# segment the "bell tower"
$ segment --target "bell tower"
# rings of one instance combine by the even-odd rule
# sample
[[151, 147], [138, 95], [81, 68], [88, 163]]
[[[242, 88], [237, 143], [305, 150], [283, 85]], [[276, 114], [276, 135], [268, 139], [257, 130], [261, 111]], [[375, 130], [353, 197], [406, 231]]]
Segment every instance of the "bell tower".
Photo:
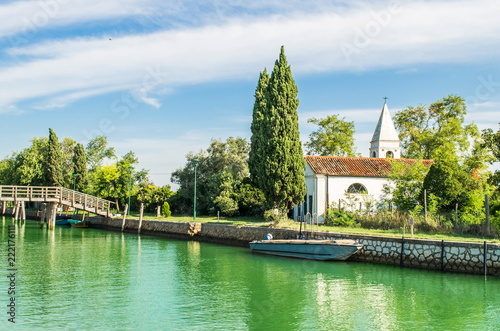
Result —
[[381, 158], [400, 158], [401, 154], [400, 141], [386, 103], [387, 97], [384, 97], [385, 101], [376, 127], [370, 143], [370, 157]]

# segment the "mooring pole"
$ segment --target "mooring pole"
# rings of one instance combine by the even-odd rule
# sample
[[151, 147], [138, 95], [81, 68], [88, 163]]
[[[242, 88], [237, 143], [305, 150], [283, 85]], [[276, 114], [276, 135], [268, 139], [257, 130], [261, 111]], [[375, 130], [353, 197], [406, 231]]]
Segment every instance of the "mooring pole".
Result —
[[141, 202], [140, 211], [139, 223], [138, 230], [138, 234], [140, 234], [142, 225], [143, 215], [144, 204], [142, 203]]
[[400, 266], [403, 266], [403, 262], [404, 246], [404, 228], [403, 230], [403, 234], [401, 242], [401, 246], [400, 259]]
[[483, 266], [483, 272], [486, 277], [487, 274], [487, 243], [488, 242], [484, 241], [484, 249]]
[[128, 204], [125, 205], [124, 213], [122, 221], [122, 232], [124, 231], [125, 223], [126, 218], [128, 209]]
[[442, 240], [441, 245], [441, 272], [444, 272], [444, 255], [445, 247], [444, 240]]

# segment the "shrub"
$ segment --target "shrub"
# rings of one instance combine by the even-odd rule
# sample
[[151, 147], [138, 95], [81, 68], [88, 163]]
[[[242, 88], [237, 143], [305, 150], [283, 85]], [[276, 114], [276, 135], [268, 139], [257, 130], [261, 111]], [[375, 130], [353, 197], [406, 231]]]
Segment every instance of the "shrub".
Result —
[[170, 207], [168, 203], [169, 202], [164, 202], [163, 206], [162, 207], [162, 215], [165, 217], [170, 217], [171, 215]]
[[328, 214], [325, 219], [325, 224], [331, 226], [354, 226], [356, 223], [356, 218], [354, 214], [343, 211], [329, 209]]
[[275, 227], [284, 222], [287, 221], [288, 218], [286, 214], [282, 212], [277, 209], [271, 209], [264, 212], [264, 219], [268, 222], [273, 222], [272, 226]]

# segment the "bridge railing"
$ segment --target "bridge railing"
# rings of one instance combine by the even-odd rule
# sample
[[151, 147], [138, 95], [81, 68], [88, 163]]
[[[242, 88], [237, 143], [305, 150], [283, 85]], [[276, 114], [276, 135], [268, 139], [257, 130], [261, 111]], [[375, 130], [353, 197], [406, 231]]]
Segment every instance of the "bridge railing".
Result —
[[79, 192], [61, 187], [24, 186], [12, 186], [0, 185], [0, 200], [21, 201], [21, 200], [34, 201], [46, 201], [57, 202], [75, 207], [82, 207], [82, 209], [99, 213], [105, 212], [109, 213], [111, 206], [114, 202]]

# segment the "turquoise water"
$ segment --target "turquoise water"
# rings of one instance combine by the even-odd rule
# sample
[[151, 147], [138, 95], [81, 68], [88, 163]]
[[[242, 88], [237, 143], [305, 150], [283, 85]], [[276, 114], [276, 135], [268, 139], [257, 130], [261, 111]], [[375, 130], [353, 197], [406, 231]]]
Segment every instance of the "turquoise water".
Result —
[[[10, 317], [2, 311], [0, 329], [76, 329], [209, 330], [213, 329], [232, 330], [426, 330], [500, 330], [500, 278], [434, 272], [381, 265], [361, 263], [308, 261], [251, 254], [250, 249], [95, 230], [61, 227], [47, 229], [32, 221], [16, 224], [16, 310], [15, 327], [6, 320]], [[11, 218], [3, 218], [1, 260], [3, 275], [0, 279], [0, 301], [5, 310], [9, 301], [8, 288], [7, 225], [15, 224]]]

